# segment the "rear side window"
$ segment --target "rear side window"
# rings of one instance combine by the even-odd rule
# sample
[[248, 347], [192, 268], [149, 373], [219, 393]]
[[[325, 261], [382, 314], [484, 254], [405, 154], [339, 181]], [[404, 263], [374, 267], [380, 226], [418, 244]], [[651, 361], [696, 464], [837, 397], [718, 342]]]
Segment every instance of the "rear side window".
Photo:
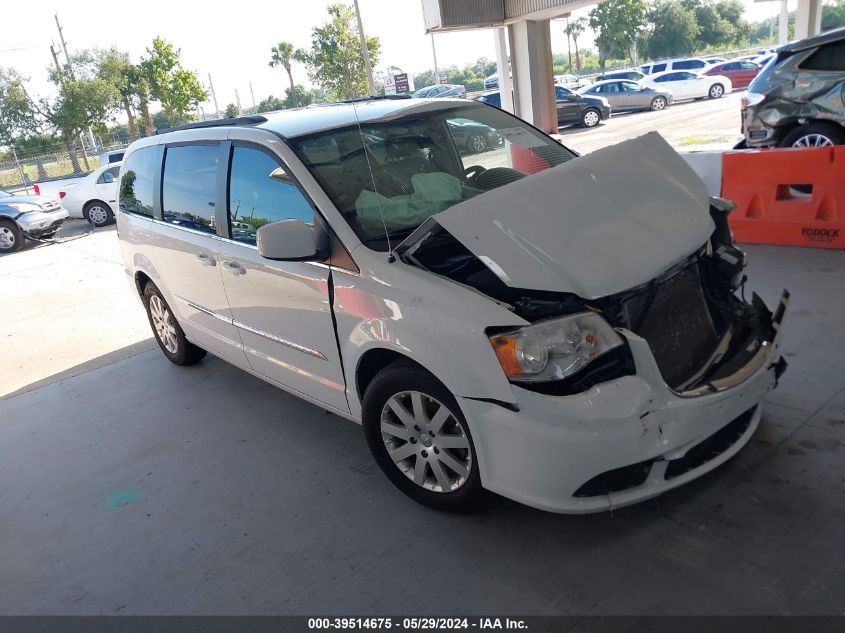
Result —
[[216, 143], [209, 145], [191, 145], [168, 147], [166, 151], [162, 181], [162, 205], [164, 222], [204, 232], [215, 233], [215, 209], [217, 166], [219, 157], [219, 147]]
[[845, 39], [822, 46], [801, 64], [801, 68], [806, 70], [829, 71], [845, 71]]
[[655, 64], [653, 65], [651, 70], [652, 74], [666, 70], [666, 66], [668, 66], [664, 63], [660, 63], [662, 64]]
[[260, 150], [244, 147], [235, 147], [232, 154], [229, 184], [229, 201], [228, 218], [230, 226], [230, 234], [233, 240], [249, 244], [256, 245], [256, 232], [263, 225], [283, 220], [299, 220], [310, 225], [314, 225], [314, 211], [295, 183], [287, 170], [274, 158]]
[[691, 60], [682, 60], [673, 63], [671, 67], [675, 70], [679, 70], [688, 69], [693, 68]]
[[153, 216], [153, 201], [154, 197], [153, 186], [155, 174], [160, 167], [158, 160], [158, 146], [151, 146], [139, 149], [131, 154], [124, 167], [119, 190], [119, 207], [121, 211], [151, 217]]

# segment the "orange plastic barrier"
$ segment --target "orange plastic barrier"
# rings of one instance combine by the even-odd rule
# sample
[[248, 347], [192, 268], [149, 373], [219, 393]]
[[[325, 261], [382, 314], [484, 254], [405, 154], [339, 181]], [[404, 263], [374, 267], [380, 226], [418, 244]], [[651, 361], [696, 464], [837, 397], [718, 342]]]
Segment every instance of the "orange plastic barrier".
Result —
[[729, 216], [729, 222], [737, 242], [803, 246], [826, 248], [845, 248], [845, 146], [823, 148], [751, 150], [725, 153], [723, 157], [722, 196], [735, 202], [737, 207]]

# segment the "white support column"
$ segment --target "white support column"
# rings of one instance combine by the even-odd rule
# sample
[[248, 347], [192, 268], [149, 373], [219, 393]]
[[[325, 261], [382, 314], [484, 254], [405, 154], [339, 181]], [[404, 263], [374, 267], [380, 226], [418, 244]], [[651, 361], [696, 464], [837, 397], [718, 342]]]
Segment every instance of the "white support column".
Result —
[[822, 0], [798, 0], [798, 5], [795, 17], [795, 39], [798, 40], [818, 34], [821, 28]]
[[515, 90], [516, 114], [546, 132], [554, 133], [558, 131], [551, 49], [550, 20], [530, 21], [518, 21], [510, 27], [511, 35], [511, 65]]
[[501, 103], [501, 108], [514, 114], [513, 92], [508, 59], [507, 39], [507, 31], [505, 27], [501, 27], [494, 30], [495, 38], [495, 48], [496, 52], [498, 81]]
[[778, 21], [778, 44], [782, 46], [788, 43], [788, 11], [787, 0], [781, 0], [779, 20]]

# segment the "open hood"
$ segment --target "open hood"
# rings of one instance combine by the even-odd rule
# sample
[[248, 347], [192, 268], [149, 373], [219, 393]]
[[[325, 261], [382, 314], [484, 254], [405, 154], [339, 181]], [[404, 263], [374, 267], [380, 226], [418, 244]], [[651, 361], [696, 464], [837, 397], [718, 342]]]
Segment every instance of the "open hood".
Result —
[[[435, 221], [477, 257], [506, 285], [515, 288], [574, 293], [584, 298], [599, 298], [644, 284], [700, 248], [715, 229], [709, 213], [708, 194], [704, 183], [658, 133], [650, 134], [596, 151], [563, 164], [477, 196], [432, 216], [428, 225]], [[423, 229], [402, 244], [403, 250], [424, 237]]]

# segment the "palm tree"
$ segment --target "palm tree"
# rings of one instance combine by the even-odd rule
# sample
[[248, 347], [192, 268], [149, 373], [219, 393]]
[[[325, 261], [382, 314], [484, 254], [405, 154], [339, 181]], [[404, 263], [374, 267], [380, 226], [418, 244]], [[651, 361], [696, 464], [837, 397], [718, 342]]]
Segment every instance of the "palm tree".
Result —
[[294, 56], [294, 49], [291, 43], [282, 41], [271, 49], [272, 56], [268, 66], [272, 67], [283, 66], [287, 73], [289, 78], [292, 101], [294, 107], [298, 107], [298, 101], [293, 78], [291, 71], [291, 60]]
[[576, 56], [576, 72], [580, 73], [581, 69], [581, 63], [577, 40], [580, 35], [586, 30], [587, 22], [585, 18], [582, 17], [568, 23], [564, 30], [567, 36], [572, 38], [574, 44]]

